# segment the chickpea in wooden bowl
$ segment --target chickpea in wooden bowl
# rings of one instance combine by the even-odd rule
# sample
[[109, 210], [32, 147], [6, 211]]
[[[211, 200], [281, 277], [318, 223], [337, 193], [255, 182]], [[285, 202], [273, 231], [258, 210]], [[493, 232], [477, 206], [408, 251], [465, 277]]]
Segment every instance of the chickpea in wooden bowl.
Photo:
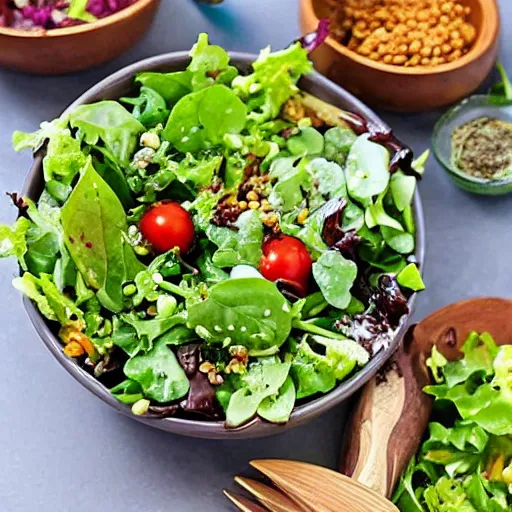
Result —
[[321, 18], [330, 19], [330, 36], [325, 44], [313, 53], [312, 58], [318, 70], [366, 101], [382, 108], [400, 111], [421, 111], [450, 104], [470, 94], [482, 83], [492, 68], [497, 55], [500, 24], [496, 0], [458, 0], [454, 1], [436, 0], [427, 2], [421, 0], [301, 0], [301, 25], [305, 33]]

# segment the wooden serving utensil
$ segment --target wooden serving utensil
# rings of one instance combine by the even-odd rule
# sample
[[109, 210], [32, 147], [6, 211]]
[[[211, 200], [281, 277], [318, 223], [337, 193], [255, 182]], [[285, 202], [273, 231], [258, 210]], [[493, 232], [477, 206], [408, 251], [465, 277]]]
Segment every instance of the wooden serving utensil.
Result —
[[479, 298], [456, 303], [440, 309], [409, 330], [403, 343], [386, 370], [367, 384], [353, 410], [345, 431], [340, 466], [343, 475], [328, 469], [301, 462], [278, 460], [251, 461], [251, 465], [268, 477], [279, 491], [258, 481], [240, 478], [235, 479], [262, 504], [263, 508], [244, 497], [224, 491], [226, 495], [244, 512], [338, 512], [398, 512], [397, 507], [388, 501], [400, 475], [418, 449], [427, 426], [432, 407], [432, 400], [421, 391], [430, 381], [426, 362], [434, 345], [449, 361], [461, 358], [460, 348], [471, 331], [489, 332], [499, 345], [512, 343], [512, 300], [493, 298]]

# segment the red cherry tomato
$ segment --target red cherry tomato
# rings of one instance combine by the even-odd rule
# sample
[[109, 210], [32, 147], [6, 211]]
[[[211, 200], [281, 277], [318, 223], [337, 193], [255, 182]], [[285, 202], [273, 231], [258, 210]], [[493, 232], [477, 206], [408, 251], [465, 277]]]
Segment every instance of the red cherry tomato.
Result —
[[263, 256], [260, 265], [260, 271], [265, 278], [271, 281], [283, 280], [291, 283], [302, 295], [306, 295], [312, 267], [312, 261], [308, 251], [303, 243], [298, 239], [294, 237], [285, 235], [281, 235], [272, 238], [265, 242], [263, 246]]
[[195, 234], [193, 222], [189, 213], [176, 202], [161, 202], [154, 205], [147, 211], [143, 215], [140, 222], [140, 230], [145, 239], [148, 240], [154, 249], [159, 252], [164, 252], [179, 246], [181, 255], [188, 252], [192, 246]]

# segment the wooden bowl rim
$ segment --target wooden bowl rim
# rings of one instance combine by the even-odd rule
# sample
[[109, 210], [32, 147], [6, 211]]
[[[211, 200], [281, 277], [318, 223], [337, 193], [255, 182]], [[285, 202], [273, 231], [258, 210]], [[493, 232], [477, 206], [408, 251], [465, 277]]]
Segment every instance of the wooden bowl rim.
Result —
[[[496, 0], [477, 0], [481, 6], [485, 15], [482, 24], [482, 29], [479, 33], [477, 38], [470, 50], [465, 55], [453, 62], [438, 65], [434, 67], [405, 67], [392, 65], [373, 61], [366, 57], [360, 55], [343, 45], [330, 36], [327, 37], [326, 42], [333, 50], [357, 63], [370, 68], [390, 74], [416, 76], [445, 74], [464, 67], [479, 58], [491, 48], [498, 36], [500, 31], [500, 21], [499, 10]], [[313, 6], [313, 0], [301, 0], [304, 11], [305, 17], [314, 20], [318, 23], [319, 19]]]
[[23, 39], [33, 39], [48, 38], [72, 36], [72, 35], [94, 31], [116, 23], [135, 15], [153, 3], [159, 2], [161, 0], [136, 0], [133, 4], [113, 14], [89, 23], [84, 23], [80, 25], [69, 27], [50, 29], [41, 28], [32, 30], [25, 30], [7, 27], [0, 27], [0, 36], [4, 36]]

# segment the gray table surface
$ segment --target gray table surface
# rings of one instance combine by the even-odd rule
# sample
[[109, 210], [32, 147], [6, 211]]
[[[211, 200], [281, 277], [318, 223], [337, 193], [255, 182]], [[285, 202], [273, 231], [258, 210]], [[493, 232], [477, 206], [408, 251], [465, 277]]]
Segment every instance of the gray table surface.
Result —
[[[202, 441], [179, 437], [154, 430], [123, 417], [101, 403], [60, 368], [39, 340], [23, 310], [20, 297], [9, 285], [17, 267], [13, 261], [1, 261], [0, 266], [1, 319], [0, 464], [0, 510], [8, 512], [87, 512], [91, 511], [156, 512], [185, 512], [230, 509], [221, 493], [222, 488], [229, 487], [233, 476], [246, 470], [249, 459], [266, 457], [291, 458], [336, 467], [346, 408], [340, 406], [308, 425], [271, 438], [248, 441]], [[298, 35], [297, 0], [228, 0], [220, 7], [197, 6], [190, 0], [164, 0], [159, 16], [150, 33], [129, 53], [101, 68], [67, 77], [31, 77], [5, 71], [0, 71], [0, 191], [19, 191], [31, 161], [29, 154], [16, 155], [11, 149], [10, 138], [13, 129], [34, 130], [40, 121], [51, 119], [82, 92], [112, 72], [139, 59], [170, 51], [190, 49], [199, 31], [209, 31], [211, 41], [230, 49], [255, 52], [270, 43], [276, 48], [283, 47]], [[426, 215], [428, 244], [426, 271], [427, 291], [418, 298], [416, 313], [418, 319], [447, 303], [479, 295], [511, 296], [510, 254], [512, 250], [511, 223], [512, 197], [484, 198], [469, 195], [455, 188], [433, 158], [420, 188]], [[382, 117], [418, 152], [428, 147], [433, 127], [441, 112], [418, 115], [401, 115], [381, 112]], [[512, 35], [505, 30], [501, 59], [512, 72]], [[0, 204], [0, 223], [13, 221], [15, 212], [5, 197]], [[503, 26], [512, 24], [512, 3], [508, 0], [501, 0]]]

